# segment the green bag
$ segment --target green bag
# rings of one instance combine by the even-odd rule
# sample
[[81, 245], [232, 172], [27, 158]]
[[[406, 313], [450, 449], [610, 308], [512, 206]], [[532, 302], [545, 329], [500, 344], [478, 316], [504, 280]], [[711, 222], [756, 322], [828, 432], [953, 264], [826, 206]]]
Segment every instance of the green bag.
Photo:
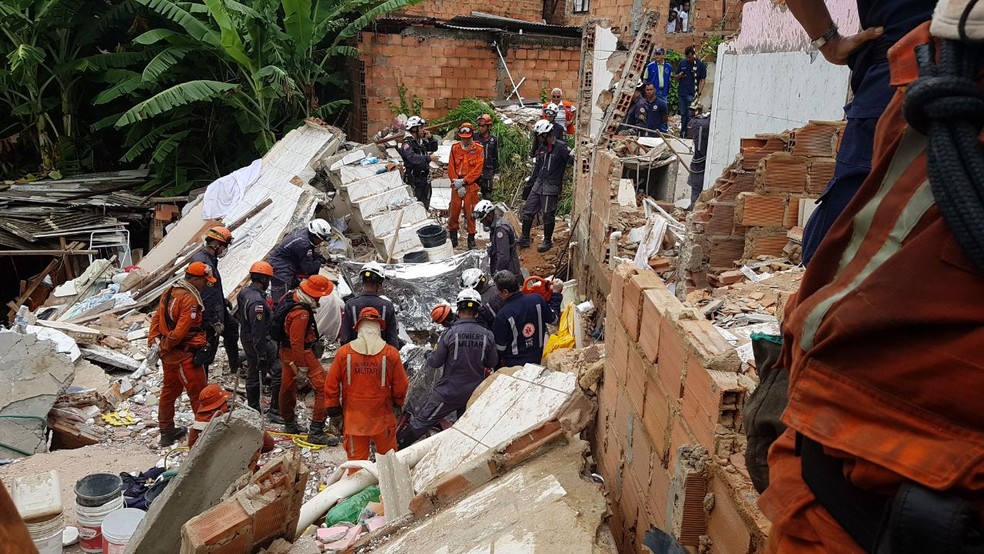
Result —
[[380, 490], [378, 486], [373, 485], [352, 496], [340, 503], [329, 511], [325, 523], [325, 527], [330, 527], [341, 522], [345, 522], [356, 524], [363, 509], [371, 502], [379, 502], [380, 498]]

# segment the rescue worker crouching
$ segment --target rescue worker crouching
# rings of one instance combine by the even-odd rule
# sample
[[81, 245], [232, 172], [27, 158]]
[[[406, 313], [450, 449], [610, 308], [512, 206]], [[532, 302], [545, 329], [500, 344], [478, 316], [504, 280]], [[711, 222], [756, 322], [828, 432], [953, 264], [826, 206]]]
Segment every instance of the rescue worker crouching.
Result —
[[[213, 383], [205, 387], [201, 392], [199, 398], [199, 406], [195, 413], [195, 420], [188, 436], [188, 447], [193, 448], [214, 417], [229, 412], [229, 400], [233, 395], [225, 391], [217, 384]], [[261, 447], [250, 462], [250, 469], [256, 471], [260, 454], [272, 451], [275, 446], [274, 440], [268, 433], [264, 431]]]
[[215, 280], [207, 285], [201, 292], [204, 310], [204, 326], [209, 346], [202, 353], [201, 361], [206, 375], [215, 358], [221, 337], [228, 359], [231, 372], [238, 372], [241, 368], [239, 352], [239, 330], [238, 323], [232, 315], [231, 305], [225, 298], [222, 279], [218, 269], [218, 260], [226, 255], [233, 240], [231, 232], [224, 226], [213, 226], [206, 232], [204, 248], [193, 256], [189, 261], [203, 263], [209, 267]]
[[438, 144], [435, 138], [424, 128], [426, 121], [418, 116], [411, 116], [406, 122], [406, 132], [400, 150], [400, 154], [404, 162], [404, 180], [411, 188], [416, 198], [423, 203], [425, 209], [429, 209], [432, 190], [430, 174], [430, 162], [437, 162], [439, 158], [435, 153], [438, 148]]
[[556, 323], [558, 318], [542, 295], [538, 294], [525, 294], [520, 290], [521, 284], [520, 277], [507, 271], [500, 271], [494, 278], [498, 292], [503, 301], [503, 305], [496, 315], [493, 330], [501, 367], [519, 366], [529, 363], [540, 364], [547, 334], [547, 325]]
[[197, 412], [201, 390], [206, 386], [206, 375], [200, 362], [195, 355], [207, 346], [206, 334], [203, 328], [203, 307], [200, 292], [207, 284], [216, 282], [208, 266], [200, 262], [192, 262], [186, 269], [184, 278], [165, 291], [153, 316], [148, 337], [148, 347], [158, 346], [163, 367], [163, 380], [159, 402], [158, 421], [160, 432], [160, 448], [168, 447], [186, 434], [186, 428], [176, 428], [174, 422], [175, 402], [183, 391], [187, 391], [193, 410]]
[[242, 289], [237, 297], [237, 317], [240, 327], [240, 338], [246, 357], [247, 374], [246, 379], [246, 396], [248, 405], [255, 410], [262, 412], [260, 403], [261, 391], [261, 379], [269, 379], [271, 399], [270, 408], [266, 413], [267, 419], [273, 423], [284, 423], [279, 414], [279, 396], [281, 385], [281, 369], [277, 354], [277, 347], [270, 337], [271, 308], [267, 300], [266, 293], [274, 273], [271, 265], [260, 260], [250, 267], [250, 284]]
[[444, 367], [443, 372], [433, 392], [418, 413], [413, 414], [409, 424], [398, 438], [400, 448], [404, 448], [417, 440], [449, 414], [454, 413], [459, 417], [464, 413], [466, 405], [473, 392], [491, 371], [497, 367], [498, 361], [493, 333], [476, 319], [482, 304], [481, 295], [471, 287], [458, 292], [457, 301], [458, 319], [439, 339], [436, 350], [427, 357], [427, 364], [432, 368]]
[[321, 266], [325, 264], [327, 260], [318, 252], [317, 247], [330, 238], [332, 233], [332, 229], [328, 222], [323, 219], [314, 219], [305, 227], [297, 229], [285, 237], [283, 241], [275, 247], [268, 259], [274, 270], [274, 277], [272, 281], [271, 295], [274, 303], [278, 304], [285, 295], [288, 289], [295, 289], [303, 278], [319, 273]]
[[432, 321], [437, 324], [445, 328], [449, 328], [453, 325], [457, 318], [450, 304], [446, 303], [441, 303], [434, 306], [431, 311]]
[[399, 338], [395, 307], [391, 301], [381, 294], [383, 284], [385, 280], [385, 273], [382, 265], [377, 262], [369, 262], [364, 265], [360, 272], [362, 284], [362, 293], [346, 300], [342, 319], [339, 340], [340, 344], [346, 344], [355, 338], [355, 328], [360, 312], [367, 307], [373, 307], [380, 314], [386, 325], [384, 331], [384, 338], [388, 344], [398, 349], [402, 346]]
[[490, 272], [494, 274], [501, 270], [507, 270], [516, 274], [521, 274], [521, 269], [517, 251], [517, 243], [515, 231], [506, 219], [499, 215], [494, 205], [488, 200], [482, 200], [475, 207], [473, 213], [474, 220], [481, 222], [489, 231], [490, 237], [487, 252], [489, 256]]
[[328, 406], [327, 413], [332, 419], [342, 416], [344, 424], [344, 444], [349, 460], [365, 460], [369, 458], [371, 440], [378, 455], [397, 449], [395, 408], [403, 408], [409, 382], [398, 351], [383, 340], [382, 333], [388, 325], [375, 308], [367, 307], [361, 310], [357, 322], [357, 337], [340, 348], [329, 370], [324, 386]]
[[495, 286], [492, 285], [484, 273], [479, 268], [470, 268], [463, 271], [461, 276], [460, 283], [462, 288], [471, 288], [477, 291], [481, 296], [483, 302], [478, 314], [478, 320], [482, 322], [491, 331], [496, 313], [502, 307], [502, 300]]
[[[283, 321], [283, 341], [280, 347], [280, 357], [282, 368], [282, 380], [280, 392], [280, 409], [285, 432], [296, 434], [305, 433], [296, 420], [297, 390], [308, 384], [314, 389], [315, 401], [307, 442], [316, 445], [331, 445], [333, 440], [325, 434], [325, 422], [327, 418], [325, 391], [325, 371], [314, 351], [315, 343], [320, 340], [314, 316], [320, 298], [332, 293], [334, 286], [325, 276], [314, 275], [302, 281], [298, 289], [293, 291], [290, 306], [278, 307], [278, 312], [286, 311]], [[289, 301], [285, 298], [282, 303]]]

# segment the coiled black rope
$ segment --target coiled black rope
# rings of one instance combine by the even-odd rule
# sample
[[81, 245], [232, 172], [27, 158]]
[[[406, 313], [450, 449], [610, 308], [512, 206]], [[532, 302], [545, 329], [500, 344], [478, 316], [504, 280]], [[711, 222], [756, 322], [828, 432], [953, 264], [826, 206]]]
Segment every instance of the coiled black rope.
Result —
[[984, 91], [976, 85], [982, 48], [970, 43], [946, 40], [940, 42], [939, 63], [935, 63], [933, 45], [920, 45], [916, 50], [920, 78], [907, 88], [902, 112], [912, 128], [928, 137], [927, 158], [927, 173], [935, 201], [946, 223], [964, 252], [980, 269], [984, 271], [984, 152], [978, 140], [984, 124]]

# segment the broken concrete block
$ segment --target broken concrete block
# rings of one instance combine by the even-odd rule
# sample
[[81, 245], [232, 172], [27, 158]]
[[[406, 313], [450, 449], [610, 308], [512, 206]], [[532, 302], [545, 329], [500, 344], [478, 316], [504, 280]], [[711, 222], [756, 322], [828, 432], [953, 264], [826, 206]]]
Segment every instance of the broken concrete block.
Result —
[[400, 227], [399, 235], [396, 239], [395, 246], [393, 243], [393, 233], [376, 238], [375, 243], [377, 247], [381, 252], [385, 252], [392, 255], [393, 259], [399, 259], [406, 253], [417, 251], [423, 249], [417, 230], [425, 226], [433, 224], [433, 221], [429, 219], [410, 226], [405, 225]]
[[259, 414], [251, 410], [241, 409], [213, 420], [199, 439], [179, 473], [152, 505], [145, 518], [134, 534], [126, 549], [126, 554], [172, 554], [181, 550], [181, 525], [219, 503], [227, 488], [248, 472], [252, 459], [262, 444], [262, 427]]
[[363, 220], [379, 212], [390, 208], [390, 207], [403, 202], [411, 197], [410, 189], [405, 184], [397, 188], [387, 189], [383, 191], [351, 202], [353, 209], [358, 211]]
[[395, 452], [376, 456], [376, 465], [380, 486], [381, 499], [385, 506], [386, 518], [392, 522], [410, 513], [410, 502], [414, 495], [410, 474], [409, 465], [405, 462], [400, 461]]
[[85, 347], [81, 348], [83, 358], [87, 359], [94, 362], [111, 366], [115, 368], [132, 372], [139, 368], [140, 363], [129, 356], [101, 346], [95, 345]]
[[399, 172], [387, 172], [380, 174], [375, 173], [381, 166], [373, 168], [373, 175], [344, 185], [340, 192], [343, 195], [351, 202], [356, 202], [370, 196], [398, 188], [405, 185]]
[[13, 450], [0, 446], [0, 457], [20, 457], [30, 453], [47, 451], [44, 424], [49, 411], [57, 399], [71, 383], [75, 374], [75, 365], [64, 355], [57, 352], [54, 343], [39, 339], [36, 335], [4, 331], [0, 336], [0, 379], [4, 384], [0, 389], [0, 415], [23, 416], [16, 418], [0, 418], [0, 435], [5, 443], [20, 451]]
[[[365, 220], [368, 225], [369, 229], [365, 229], [371, 236], [376, 237], [390, 235], [395, 231], [398, 222], [403, 227], [412, 226], [422, 222], [428, 219], [428, 214], [422, 203], [416, 202], [405, 207], [400, 210], [395, 210], [378, 213], [369, 217]], [[402, 212], [402, 221], [400, 221], [400, 215]]]

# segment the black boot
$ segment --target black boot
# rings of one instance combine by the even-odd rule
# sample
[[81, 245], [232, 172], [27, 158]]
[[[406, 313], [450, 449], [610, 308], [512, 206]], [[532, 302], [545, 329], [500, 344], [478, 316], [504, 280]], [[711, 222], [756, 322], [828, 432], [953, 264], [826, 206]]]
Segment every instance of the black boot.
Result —
[[555, 222], [544, 223], [544, 239], [541, 245], [537, 247], [537, 251], [542, 253], [548, 251], [553, 248], [552, 240], [552, 236], [555, 225]]
[[307, 429], [304, 428], [297, 424], [296, 420], [285, 420], [284, 424], [284, 428], [283, 432], [290, 434], [303, 434], [307, 433]]
[[449, 237], [453, 248], [457, 248], [458, 246], [458, 231], [456, 230], [453, 230], [449, 231]]
[[183, 427], [177, 427], [179, 428], [165, 429], [167, 430], [162, 429], [160, 435], [160, 440], [159, 444], [161, 448], [166, 448], [172, 445], [187, 434], [187, 429]]
[[328, 436], [325, 432], [325, 421], [320, 422], [312, 421], [310, 426], [310, 430], [305, 441], [311, 444], [316, 445], [335, 446], [339, 444], [339, 438], [332, 436]]
[[474, 250], [476, 247], [475, 234], [470, 232], [467, 236], [467, 246], [469, 250]]
[[522, 224], [522, 236], [518, 239], [516, 244], [521, 248], [529, 247], [531, 243], [530, 236], [531, 231], [533, 222], [532, 219], [523, 219]]

